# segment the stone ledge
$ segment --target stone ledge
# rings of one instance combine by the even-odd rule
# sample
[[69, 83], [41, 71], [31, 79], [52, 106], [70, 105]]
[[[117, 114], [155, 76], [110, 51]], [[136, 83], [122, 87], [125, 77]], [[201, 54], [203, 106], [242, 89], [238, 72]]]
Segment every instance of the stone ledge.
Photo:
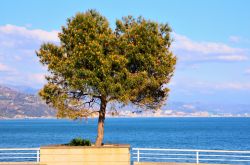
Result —
[[56, 145], [42, 146], [41, 149], [58, 149], [58, 148], [62, 149], [81, 148], [130, 148], [130, 145], [126, 144], [107, 144], [99, 147], [92, 145], [94, 146], [72, 146], [60, 145]]

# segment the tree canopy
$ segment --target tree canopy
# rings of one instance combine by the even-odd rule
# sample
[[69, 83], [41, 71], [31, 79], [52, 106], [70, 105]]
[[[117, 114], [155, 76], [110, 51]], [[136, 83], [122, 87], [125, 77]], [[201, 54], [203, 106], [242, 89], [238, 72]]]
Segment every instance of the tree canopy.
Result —
[[116, 21], [116, 29], [111, 28], [107, 19], [95, 10], [90, 10], [84, 13], [77, 13], [74, 17], [67, 19], [67, 23], [59, 34], [60, 44], [47, 43], [43, 44], [37, 52], [40, 62], [48, 68], [49, 74], [46, 78], [48, 82], [40, 92], [40, 96], [49, 104], [58, 110], [58, 117], [81, 118], [90, 116], [94, 113], [99, 113], [98, 128], [98, 133], [96, 145], [100, 146], [103, 139], [103, 128], [107, 103], [112, 102], [118, 102], [126, 104], [130, 103], [152, 109], [159, 108], [168, 96], [169, 90], [166, 85], [170, 80], [173, 75], [176, 62], [176, 58], [170, 50], [172, 40], [170, 34], [172, 29], [166, 24], [160, 24], [153, 21], [147, 20], [142, 17], [135, 18], [128, 16]]

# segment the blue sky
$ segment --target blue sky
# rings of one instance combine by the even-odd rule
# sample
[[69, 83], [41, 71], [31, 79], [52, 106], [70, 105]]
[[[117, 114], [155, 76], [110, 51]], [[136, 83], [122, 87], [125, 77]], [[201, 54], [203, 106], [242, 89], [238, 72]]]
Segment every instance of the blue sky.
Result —
[[197, 102], [220, 103], [237, 103], [246, 104], [250, 103], [250, 12], [249, 8], [250, 4], [250, 0], [177, 0], [173, 1], [163, 0], [146, 1], [138, 0], [115, 1], [111, 0], [107, 1], [61, 0], [1, 0], [0, 5], [0, 84], [24, 85], [36, 88], [41, 88], [45, 82], [43, 78], [47, 68], [41, 67], [35, 54], [41, 43], [49, 41], [54, 42], [58, 42], [57, 33], [65, 23], [67, 18], [72, 16], [77, 12], [82, 12], [88, 9], [95, 9], [108, 18], [111, 26], [114, 27], [115, 20], [127, 15], [140, 16], [160, 22], [169, 23], [173, 30], [173, 35], [174, 40], [172, 49], [178, 58], [178, 62], [175, 75], [172, 81], [169, 85], [171, 89], [170, 100], [175, 101]]

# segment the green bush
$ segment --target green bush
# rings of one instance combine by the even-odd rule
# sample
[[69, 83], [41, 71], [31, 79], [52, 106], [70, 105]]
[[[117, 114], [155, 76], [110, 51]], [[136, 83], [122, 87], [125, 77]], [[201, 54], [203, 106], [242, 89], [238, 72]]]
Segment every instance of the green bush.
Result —
[[91, 146], [91, 144], [90, 140], [80, 138], [79, 136], [78, 138], [76, 138], [72, 139], [68, 145], [71, 146]]

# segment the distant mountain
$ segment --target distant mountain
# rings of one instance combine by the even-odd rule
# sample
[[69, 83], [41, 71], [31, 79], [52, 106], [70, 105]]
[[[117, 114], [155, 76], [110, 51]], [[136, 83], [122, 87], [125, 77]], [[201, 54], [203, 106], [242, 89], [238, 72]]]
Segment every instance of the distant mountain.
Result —
[[0, 86], [0, 118], [30, 118], [35, 117], [33, 118], [42, 117], [54, 117], [56, 113], [53, 109], [47, 106], [37, 95], [20, 92], [14, 89], [8, 87]]
[[108, 115], [109, 115], [113, 113], [118, 114], [118, 116], [130, 117], [250, 117], [250, 104], [218, 104], [195, 102], [181, 102], [169, 101], [166, 105], [155, 111], [142, 109], [137, 107], [130, 104], [126, 106], [115, 106], [116, 111], [110, 112], [107, 110]]
[[[171, 101], [162, 107], [160, 111], [144, 111], [141, 109], [132, 105], [122, 106], [116, 104], [113, 108], [116, 110], [112, 110], [112, 107], [108, 105], [107, 116], [113, 116], [113, 114], [120, 116], [127, 116], [125, 117], [134, 116], [148, 116], [146, 117], [155, 116], [204, 116], [202, 117], [209, 116], [246, 116], [250, 117], [250, 104], [209, 104], [198, 102], [189, 103], [185, 102], [177, 102]], [[9, 86], [7, 87], [0, 85], [0, 119], [3, 118], [41, 118], [56, 117], [56, 111], [46, 105], [37, 95], [38, 90], [31, 88], [23, 86]]]
[[39, 91], [39, 89], [27, 86], [21, 85], [4, 84], [0, 84], [0, 86], [2, 86], [10, 88], [14, 90], [22, 93], [29, 94], [37, 95], [37, 94]]
[[198, 112], [207, 112], [207, 114], [211, 115], [226, 116], [224, 115], [228, 116], [232, 115], [233, 116], [250, 116], [250, 104], [222, 104], [224, 103], [218, 104], [212, 104], [197, 102], [190, 103], [182, 102], [170, 102], [163, 107], [161, 108], [164, 110], [171, 110], [185, 113], [186, 114], [194, 114]]

